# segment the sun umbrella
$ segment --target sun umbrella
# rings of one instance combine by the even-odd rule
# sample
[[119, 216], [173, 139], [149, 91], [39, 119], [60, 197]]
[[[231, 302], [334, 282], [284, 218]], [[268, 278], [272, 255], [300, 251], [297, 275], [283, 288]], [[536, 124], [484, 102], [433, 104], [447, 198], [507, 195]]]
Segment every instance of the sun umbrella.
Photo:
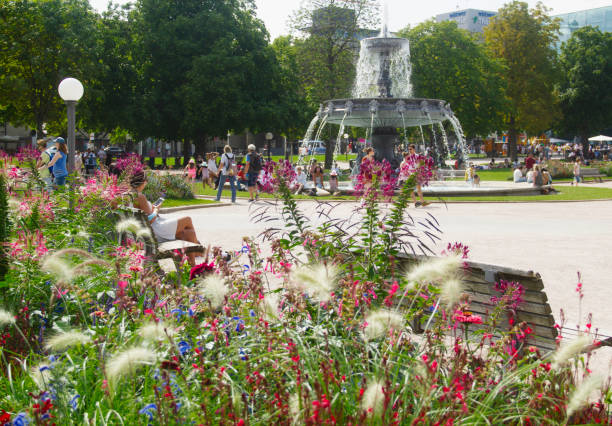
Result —
[[595, 136], [588, 139], [589, 141], [602, 142], [610, 142], [612, 141], [612, 137], [607, 136], [603, 135], [597, 135], [599, 136]]

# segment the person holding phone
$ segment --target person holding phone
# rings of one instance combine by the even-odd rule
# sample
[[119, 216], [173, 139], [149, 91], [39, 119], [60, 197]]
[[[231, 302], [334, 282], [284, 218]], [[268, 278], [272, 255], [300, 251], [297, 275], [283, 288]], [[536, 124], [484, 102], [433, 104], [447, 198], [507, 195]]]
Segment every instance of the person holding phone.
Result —
[[[130, 180], [130, 184], [136, 195], [134, 203], [134, 207], [140, 209], [145, 213], [157, 240], [161, 242], [177, 240], [182, 240], [194, 243], [199, 244], [193, 223], [191, 218], [187, 216], [180, 218], [169, 218], [158, 213], [159, 207], [163, 201], [163, 197], [156, 201], [155, 205], [150, 202], [142, 192], [147, 184], [147, 179], [143, 171], [134, 174]], [[187, 254], [190, 265], [195, 266], [195, 259], [196, 253], [191, 252]]]

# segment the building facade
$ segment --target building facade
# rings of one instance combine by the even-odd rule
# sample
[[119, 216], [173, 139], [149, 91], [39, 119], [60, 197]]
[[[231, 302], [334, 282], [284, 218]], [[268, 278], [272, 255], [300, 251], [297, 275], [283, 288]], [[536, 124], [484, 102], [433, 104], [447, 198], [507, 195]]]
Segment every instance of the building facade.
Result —
[[598, 28], [603, 32], [612, 32], [612, 6], [608, 6], [598, 8], [579, 11], [553, 16], [560, 19], [560, 30], [559, 45], [570, 38], [572, 33], [578, 29], [586, 26], [590, 26]]
[[496, 12], [492, 11], [479, 10], [475, 9], [465, 9], [437, 15], [436, 20], [437, 22], [452, 21], [456, 22], [458, 27], [473, 33], [482, 33], [484, 28], [488, 25], [490, 18], [496, 15]]

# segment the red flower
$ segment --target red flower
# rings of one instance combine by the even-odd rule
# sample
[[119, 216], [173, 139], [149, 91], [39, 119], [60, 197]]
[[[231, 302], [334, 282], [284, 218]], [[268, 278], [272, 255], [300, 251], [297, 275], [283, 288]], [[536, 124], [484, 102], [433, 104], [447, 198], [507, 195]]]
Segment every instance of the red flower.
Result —
[[203, 262], [202, 264], [192, 267], [190, 271], [190, 280], [191, 280], [207, 272], [210, 272], [214, 270], [214, 262], [210, 262], [210, 263]]

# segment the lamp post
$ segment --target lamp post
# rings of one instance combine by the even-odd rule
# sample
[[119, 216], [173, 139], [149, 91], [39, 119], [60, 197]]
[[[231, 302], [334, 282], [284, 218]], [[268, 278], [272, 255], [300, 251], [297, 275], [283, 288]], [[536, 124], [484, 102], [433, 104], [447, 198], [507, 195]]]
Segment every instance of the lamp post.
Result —
[[265, 136], [267, 142], [268, 156], [268, 161], [271, 161], [271, 147], [270, 143], [274, 136], [271, 132], [267, 132]]
[[69, 174], [74, 173], [75, 169], [75, 111], [76, 105], [84, 93], [84, 88], [80, 81], [74, 78], [69, 77], [61, 81], [58, 87], [58, 91], [61, 98], [65, 101], [67, 108], [67, 130], [68, 160], [67, 164]]

